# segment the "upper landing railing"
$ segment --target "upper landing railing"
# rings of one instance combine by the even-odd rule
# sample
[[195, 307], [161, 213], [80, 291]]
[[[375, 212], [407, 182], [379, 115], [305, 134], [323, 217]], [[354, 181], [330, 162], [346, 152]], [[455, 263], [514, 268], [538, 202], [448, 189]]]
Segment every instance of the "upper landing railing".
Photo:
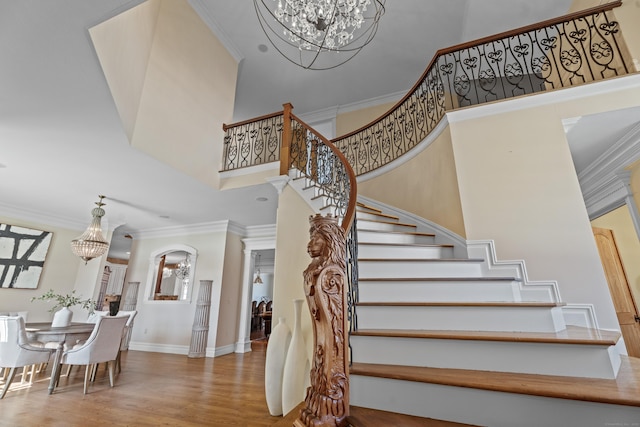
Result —
[[[446, 112], [464, 107], [592, 82], [631, 73], [632, 63], [612, 9], [621, 5], [620, 0], [583, 11], [438, 51], [419, 80], [403, 99], [384, 115], [360, 129], [331, 141], [345, 156], [358, 176], [376, 169], [403, 155], [420, 142], [436, 127]], [[226, 132], [223, 159], [223, 171], [278, 161], [281, 155], [283, 123], [283, 111], [269, 115], [223, 127]]]
[[464, 107], [587, 83], [630, 73], [632, 63], [611, 9], [621, 5], [618, 1], [537, 24], [438, 51], [421, 78], [404, 98], [383, 116], [362, 128], [332, 141], [345, 155], [358, 175], [372, 171], [400, 157], [423, 140], [437, 125], [446, 112]]

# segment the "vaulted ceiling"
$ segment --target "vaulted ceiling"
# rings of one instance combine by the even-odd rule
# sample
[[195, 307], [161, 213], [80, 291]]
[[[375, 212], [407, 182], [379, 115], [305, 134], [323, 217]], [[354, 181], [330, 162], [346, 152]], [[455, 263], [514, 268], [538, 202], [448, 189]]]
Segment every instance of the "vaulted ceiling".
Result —
[[[22, 0], [0, 2], [0, 179], [0, 216], [15, 217], [81, 229], [89, 222], [91, 209], [99, 194], [106, 195], [106, 220], [113, 225], [124, 224], [124, 232], [134, 233], [161, 228], [174, 228], [229, 219], [242, 226], [274, 224], [278, 193], [268, 184], [233, 190], [218, 191], [131, 147], [128, 141], [88, 32], [90, 28], [139, 4], [140, 0]], [[571, 4], [571, 0], [414, 0], [388, 1], [376, 38], [353, 60], [333, 70], [321, 71], [304, 70], [286, 62], [269, 44], [261, 30], [251, 1], [192, 0], [188, 2], [239, 63], [233, 119], [237, 121], [281, 110], [283, 103], [291, 102], [298, 115], [326, 110], [338, 111], [342, 107], [405, 93], [416, 81], [438, 49], [565, 14]]]

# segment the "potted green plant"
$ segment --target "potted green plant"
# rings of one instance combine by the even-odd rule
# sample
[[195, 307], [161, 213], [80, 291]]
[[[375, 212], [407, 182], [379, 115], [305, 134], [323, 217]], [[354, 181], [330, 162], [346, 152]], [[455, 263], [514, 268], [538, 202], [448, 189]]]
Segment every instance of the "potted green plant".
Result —
[[61, 327], [68, 326], [71, 322], [73, 312], [68, 308], [75, 306], [79, 306], [87, 310], [92, 314], [95, 306], [95, 301], [88, 299], [83, 299], [74, 292], [76, 291], [72, 289], [71, 293], [64, 294], [56, 293], [51, 289], [39, 297], [33, 297], [31, 300], [32, 302], [37, 300], [41, 301], [54, 302], [54, 304], [49, 311], [54, 313], [54, 317], [52, 323], [52, 327]]

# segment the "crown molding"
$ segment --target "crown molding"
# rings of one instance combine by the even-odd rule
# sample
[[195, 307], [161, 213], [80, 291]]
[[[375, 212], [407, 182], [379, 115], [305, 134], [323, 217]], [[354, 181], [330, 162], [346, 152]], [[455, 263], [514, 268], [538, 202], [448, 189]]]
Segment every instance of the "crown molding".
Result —
[[52, 215], [41, 211], [37, 211], [21, 208], [0, 203], [0, 215], [8, 218], [12, 218], [17, 220], [31, 222], [48, 226], [58, 227], [73, 230], [85, 230], [91, 219], [78, 220]]

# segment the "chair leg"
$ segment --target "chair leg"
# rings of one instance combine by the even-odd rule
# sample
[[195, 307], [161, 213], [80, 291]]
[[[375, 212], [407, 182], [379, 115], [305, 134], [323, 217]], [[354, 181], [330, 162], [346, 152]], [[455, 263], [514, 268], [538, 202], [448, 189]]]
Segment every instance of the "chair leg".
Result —
[[70, 374], [72, 366], [73, 365], [69, 364], [68, 363], [67, 368], [65, 375], [66, 376], [68, 377]]
[[87, 364], [85, 370], [84, 383], [83, 394], [87, 394], [88, 382], [90, 375], [90, 373], [92, 366], [93, 365]]
[[107, 365], [109, 373], [110, 387], [113, 387], [114, 385], [114, 361], [110, 361], [112, 362], [107, 362]]
[[96, 377], [99, 364], [93, 364], [92, 367], [90, 378], [91, 382], [95, 382], [95, 379]]
[[121, 350], [119, 350], [115, 361], [116, 370], [118, 374], [121, 373]]
[[4, 386], [1, 392], [0, 393], [0, 399], [4, 398], [5, 395], [8, 389], [14, 378], [17, 369], [13, 366], [10, 370]]

